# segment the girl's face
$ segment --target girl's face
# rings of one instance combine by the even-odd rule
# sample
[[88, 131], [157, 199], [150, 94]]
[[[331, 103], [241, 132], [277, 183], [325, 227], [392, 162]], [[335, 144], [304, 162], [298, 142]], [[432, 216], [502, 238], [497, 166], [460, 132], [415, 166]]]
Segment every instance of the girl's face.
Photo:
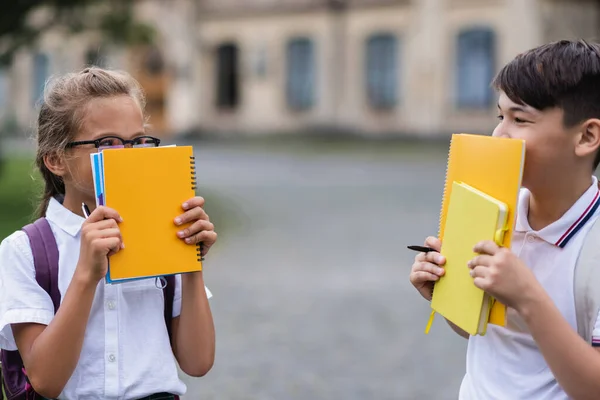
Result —
[[[128, 140], [144, 135], [144, 119], [142, 111], [136, 101], [129, 96], [116, 96], [108, 98], [98, 98], [91, 101], [86, 105], [82, 127], [73, 141], [95, 140], [107, 136], [115, 136]], [[67, 196], [75, 198], [79, 201], [85, 201], [90, 207], [95, 205], [95, 198], [90, 158], [90, 154], [99, 150], [92, 144], [87, 144], [67, 149], [65, 156], [66, 171], [63, 178]]]

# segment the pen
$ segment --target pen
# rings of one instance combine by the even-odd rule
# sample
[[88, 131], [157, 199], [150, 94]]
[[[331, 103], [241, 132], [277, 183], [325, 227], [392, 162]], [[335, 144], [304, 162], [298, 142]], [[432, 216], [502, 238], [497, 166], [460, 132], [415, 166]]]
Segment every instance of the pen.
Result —
[[437, 251], [435, 249], [428, 247], [415, 245], [411, 245], [406, 247], [411, 250], [413, 250], [419, 252], [425, 252], [425, 253]]
[[82, 210], [85, 217], [86, 218], [88, 218], [90, 214], [90, 211], [88, 207], [85, 203], [82, 203]]

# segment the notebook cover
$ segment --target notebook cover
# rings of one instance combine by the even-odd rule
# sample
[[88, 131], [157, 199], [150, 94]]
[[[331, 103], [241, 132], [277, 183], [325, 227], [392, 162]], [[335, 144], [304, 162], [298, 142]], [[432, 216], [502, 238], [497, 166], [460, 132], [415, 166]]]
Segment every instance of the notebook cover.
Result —
[[123, 219], [120, 228], [125, 248], [110, 257], [109, 270], [107, 281], [111, 282], [199, 271], [203, 268], [199, 255], [199, 246], [188, 245], [175, 234], [189, 225], [177, 226], [173, 222], [175, 217], [183, 213], [182, 203], [195, 195], [195, 170], [192, 146], [175, 147], [108, 149], [102, 152], [104, 195], [104, 201], [107, 206], [118, 211]]
[[[503, 246], [509, 248], [510, 246], [514, 229], [519, 190], [521, 186], [525, 154], [525, 141], [520, 139], [504, 138], [470, 134], [452, 134], [440, 217], [439, 236], [443, 243], [445, 235], [446, 220], [448, 211], [448, 206], [452, 188], [451, 182], [458, 181], [463, 182], [493, 197], [506, 204], [509, 209], [508, 222], [507, 220], [508, 229], [504, 237]], [[490, 323], [502, 326], [506, 326], [506, 306], [496, 301], [493, 306], [490, 315]]]
[[499, 202], [489, 198], [463, 183], [453, 182], [449, 202], [444, 241], [442, 243], [441, 253], [446, 257], [445, 274], [436, 284], [431, 303], [432, 309], [465, 331], [472, 335], [478, 334], [485, 292], [474, 285], [467, 263], [476, 256], [472, 249], [481, 240], [492, 240], [496, 242], [502, 242], [502, 234], [506, 227], [507, 212], [499, 224], [499, 219], [502, 215]]

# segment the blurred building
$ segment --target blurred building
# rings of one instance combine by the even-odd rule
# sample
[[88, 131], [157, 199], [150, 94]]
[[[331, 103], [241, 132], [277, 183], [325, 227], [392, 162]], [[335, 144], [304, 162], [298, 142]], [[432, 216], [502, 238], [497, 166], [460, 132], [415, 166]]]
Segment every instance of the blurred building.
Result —
[[413, 135], [443, 135], [453, 132], [489, 132], [495, 124], [495, 96], [489, 84], [497, 70], [518, 53], [542, 43], [561, 38], [596, 38], [599, 32], [600, 2], [581, 0], [187, 0], [139, 0], [137, 11], [140, 17], [153, 23], [160, 34], [155, 46], [148, 49], [99, 49], [92, 34], [66, 39], [57, 33], [48, 35], [37, 49], [20, 54], [11, 69], [0, 73], [0, 110], [5, 124], [29, 127], [35, 116], [34, 106], [49, 75], [81, 68], [87, 62], [127, 69], [138, 78], [147, 91], [149, 113], [156, 130], [164, 134], [199, 131], [247, 135], [325, 130], [350, 131], [368, 135], [408, 134]]

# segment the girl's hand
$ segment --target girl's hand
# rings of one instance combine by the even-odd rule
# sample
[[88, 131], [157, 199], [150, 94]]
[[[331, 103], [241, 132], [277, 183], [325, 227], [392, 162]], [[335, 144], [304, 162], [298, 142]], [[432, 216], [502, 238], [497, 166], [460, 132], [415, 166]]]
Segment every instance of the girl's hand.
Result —
[[176, 218], [173, 222], [178, 226], [188, 223], [192, 223], [190, 226], [178, 232], [177, 236], [183, 240], [188, 244], [193, 245], [202, 243], [201, 253], [204, 257], [208, 252], [210, 248], [217, 241], [217, 234], [214, 230], [214, 225], [210, 222], [209, 217], [206, 213], [203, 208], [205, 202], [202, 197], [197, 196], [183, 203], [182, 208], [187, 211]]
[[118, 224], [122, 220], [118, 213], [114, 210], [106, 207], [100, 206], [93, 211], [82, 225], [80, 255], [77, 269], [89, 283], [96, 283], [106, 275], [108, 267], [108, 256], [116, 253], [124, 246]]

